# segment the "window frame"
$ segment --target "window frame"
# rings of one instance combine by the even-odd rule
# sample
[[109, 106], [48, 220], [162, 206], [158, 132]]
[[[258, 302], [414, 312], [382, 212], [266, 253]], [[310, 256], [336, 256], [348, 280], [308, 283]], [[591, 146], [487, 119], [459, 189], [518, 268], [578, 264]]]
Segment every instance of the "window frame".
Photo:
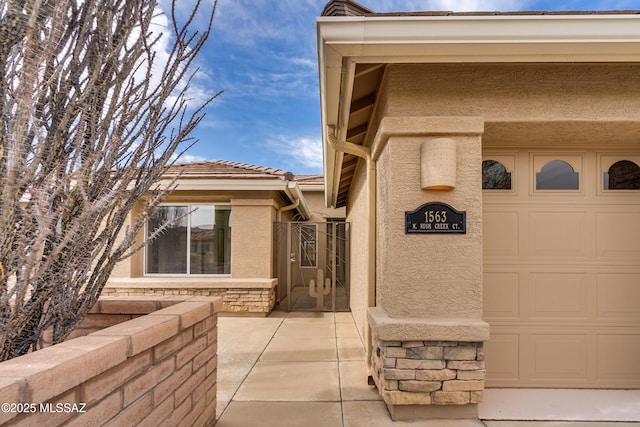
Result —
[[[148, 217], [145, 221], [144, 231], [143, 268], [143, 277], [188, 277], [192, 278], [211, 277], [232, 277], [231, 249], [229, 255], [230, 263], [229, 267], [230, 273], [221, 273], [194, 274], [190, 273], [191, 267], [191, 215], [194, 211], [194, 207], [201, 206], [213, 207], [214, 215], [215, 216], [216, 207], [221, 206], [225, 206], [232, 207], [231, 203], [208, 203], [204, 202], [180, 203], [161, 203], [157, 207], [164, 207], [179, 206], [187, 208], [187, 244], [186, 259], [187, 273], [148, 273], [148, 258], [147, 253], [149, 246], [147, 243], [147, 238], [149, 231]], [[229, 230], [232, 230], [231, 221], [232, 209], [230, 209]]]

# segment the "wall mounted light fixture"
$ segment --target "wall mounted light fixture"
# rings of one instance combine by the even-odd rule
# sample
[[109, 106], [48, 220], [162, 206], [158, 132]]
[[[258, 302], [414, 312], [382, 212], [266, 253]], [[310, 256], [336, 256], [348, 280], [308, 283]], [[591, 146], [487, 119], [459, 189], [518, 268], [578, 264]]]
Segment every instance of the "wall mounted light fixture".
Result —
[[421, 188], [424, 190], [454, 190], [456, 183], [456, 142], [454, 138], [440, 137], [434, 137], [426, 139], [421, 145]]

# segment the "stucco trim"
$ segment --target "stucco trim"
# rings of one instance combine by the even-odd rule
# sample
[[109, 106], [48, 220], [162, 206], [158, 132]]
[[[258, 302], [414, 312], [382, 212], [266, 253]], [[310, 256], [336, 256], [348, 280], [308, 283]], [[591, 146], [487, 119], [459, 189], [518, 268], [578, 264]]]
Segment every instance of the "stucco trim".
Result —
[[448, 319], [410, 318], [391, 318], [379, 307], [370, 307], [367, 312], [367, 317], [373, 333], [379, 339], [385, 341], [422, 341], [426, 340], [435, 341], [479, 342], [489, 340], [489, 324], [481, 320], [452, 318]]
[[404, 136], [404, 137], [444, 135], [482, 135], [484, 132], [484, 118], [472, 116], [437, 116], [397, 117], [383, 117], [381, 121], [373, 141], [372, 159], [377, 160], [388, 141], [390, 137]]

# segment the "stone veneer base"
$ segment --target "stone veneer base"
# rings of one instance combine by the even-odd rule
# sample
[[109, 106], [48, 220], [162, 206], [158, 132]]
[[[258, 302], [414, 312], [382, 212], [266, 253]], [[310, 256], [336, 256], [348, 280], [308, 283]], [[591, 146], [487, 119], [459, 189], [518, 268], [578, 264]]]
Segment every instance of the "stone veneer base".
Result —
[[[391, 340], [387, 333], [384, 340], [379, 337], [380, 329], [376, 323], [376, 310], [370, 309], [369, 313], [372, 335], [371, 375], [394, 420], [405, 420], [425, 418], [477, 418], [477, 404], [482, 401], [486, 373], [482, 341], [443, 340], [441, 335], [436, 339], [428, 339], [412, 336], [408, 339]], [[483, 335], [481, 330], [478, 335]]]
[[155, 297], [198, 296], [222, 297], [222, 306], [221, 315], [235, 315], [266, 316], [275, 308], [277, 279], [248, 279], [214, 278], [195, 279], [191, 278], [147, 278], [111, 279], [102, 292], [102, 296]]

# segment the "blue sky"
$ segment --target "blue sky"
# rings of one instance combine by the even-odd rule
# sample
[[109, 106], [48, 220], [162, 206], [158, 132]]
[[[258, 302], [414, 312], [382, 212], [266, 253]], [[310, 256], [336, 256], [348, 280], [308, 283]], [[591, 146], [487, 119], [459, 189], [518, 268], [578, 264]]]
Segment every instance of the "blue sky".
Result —
[[[225, 160], [279, 168], [299, 174], [322, 173], [322, 159], [315, 21], [327, 0], [219, 0], [213, 32], [200, 58], [200, 72], [195, 83], [198, 94], [225, 91], [206, 111], [206, 116], [193, 135], [200, 140], [180, 161]], [[377, 12], [431, 10], [476, 11], [640, 9], [640, 0], [552, 0], [546, 1], [482, 0], [362, 0], [359, 3]], [[188, 7], [191, 1], [179, 0], [180, 7]]]

